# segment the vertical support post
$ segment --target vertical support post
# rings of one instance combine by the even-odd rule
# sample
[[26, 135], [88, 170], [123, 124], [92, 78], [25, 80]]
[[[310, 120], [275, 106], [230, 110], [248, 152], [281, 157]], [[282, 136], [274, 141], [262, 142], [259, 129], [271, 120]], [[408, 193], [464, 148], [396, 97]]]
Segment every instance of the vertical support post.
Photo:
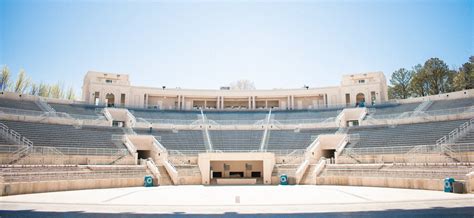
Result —
[[326, 108], [327, 106], [327, 94], [323, 94], [323, 107]]
[[291, 102], [290, 95], [288, 95], [287, 98], [287, 107], [286, 105], [287, 108], [285, 109], [290, 110], [291, 108]]
[[177, 101], [178, 99], [177, 108], [174, 109], [178, 110], [181, 110], [181, 95], [176, 96], [178, 97]]
[[221, 96], [221, 105], [222, 109], [225, 109], [224, 98], [224, 96]]
[[251, 98], [249, 95], [248, 100], [248, 109], [252, 109]]
[[187, 110], [185, 101], [185, 97], [183, 94], [182, 99], [182, 110], [186, 110], [186, 108]]
[[252, 96], [253, 102], [253, 109], [256, 109], [256, 97], [254, 96]]
[[291, 95], [291, 109], [295, 109], [294, 104], [294, 95]]

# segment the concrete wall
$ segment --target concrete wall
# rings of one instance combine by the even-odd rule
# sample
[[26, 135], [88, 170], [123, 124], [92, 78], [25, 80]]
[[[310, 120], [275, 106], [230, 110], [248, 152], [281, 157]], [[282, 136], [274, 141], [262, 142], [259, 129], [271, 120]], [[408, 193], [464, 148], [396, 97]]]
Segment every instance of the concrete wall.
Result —
[[404, 178], [382, 177], [362, 177], [334, 176], [326, 176], [322, 177], [316, 177], [316, 185], [336, 185], [359, 186], [379, 187], [400, 188], [415, 189], [436, 190], [440, 191], [443, 190], [444, 184], [442, 179], [432, 179], [410, 178]]
[[[358, 160], [362, 163], [451, 163], [454, 161], [446, 156], [446, 155], [434, 153], [435, 154], [426, 154], [419, 153], [410, 155], [404, 154], [385, 154], [363, 155], [357, 155], [356, 158]], [[474, 162], [474, 152], [464, 152], [456, 154], [455, 158], [461, 162], [466, 163], [470, 163]], [[336, 164], [353, 164], [357, 163], [353, 158], [346, 156], [339, 156], [336, 160]]]
[[428, 96], [414, 98], [404, 99], [400, 99], [396, 100], [397, 102], [402, 103], [406, 103], [421, 102], [427, 100], [435, 101], [436, 100], [446, 100], [450, 99], [467, 98], [473, 98], [474, 96], [474, 89], [469, 89], [471, 90], [465, 90], [454, 92], [441, 94]]
[[[62, 165], [66, 164], [83, 165], [109, 165], [119, 157], [115, 156], [105, 156], [83, 155], [30, 155], [19, 160], [16, 164], [31, 165]], [[133, 156], [129, 155], [129, 156], [123, 158], [116, 162], [115, 165], [135, 165], [135, 160]], [[6, 154], [0, 154], [0, 164], [8, 164], [15, 159], [10, 155]]]
[[67, 180], [42, 181], [28, 182], [2, 183], [0, 185], [0, 196], [23, 194], [46, 192], [63, 191], [89, 189], [111, 188], [130, 187], [143, 186], [144, 178], [122, 178], [100, 179]]
[[361, 126], [378, 125], [396, 125], [407, 124], [420, 123], [429, 122], [446, 121], [450, 120], [467, 119], [471, 119], [474, 115], [474, 111], [467, 111], [460, 114], [452, 114], [442, 115], [424, 116], [408, 117], [400, 119], [372, 119], [362, 120], [360, 123]]
[[179, 170], [178, 173], [178, 181], [177, 185], [201, 185], [202, 183], [202, 179], [200, 175], [179, 175]]
[[83, 103], [82, 101], [77, 101], [64, 99], [48, 98], [36, 96], [25, 94], [14, 93], [14, 92], [1, 91], [0, 94], [0, 98], [5, 98], [15, 100], [21, 100], [36, 101], [40, 99], [38, 98], [42, 98], [48, 102], [55, 103], [64, 104]]
[[465, 185], [466, 192], [470, 193], [474, 193], [474, 172], [470, 172], [472, 173], [467, 174], [466, 187]]

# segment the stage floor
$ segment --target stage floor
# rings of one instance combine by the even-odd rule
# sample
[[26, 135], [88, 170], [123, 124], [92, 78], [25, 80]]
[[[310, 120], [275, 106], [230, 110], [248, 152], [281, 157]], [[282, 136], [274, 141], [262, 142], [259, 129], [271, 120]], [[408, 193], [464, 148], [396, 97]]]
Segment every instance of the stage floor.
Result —
[[396, 215], [456, 215], [474, 216], [474, 194], [454, 194], [435, 191], [385, 188], [345, 186], [228, 186], [196, 186], [167, 186], [144, 188], [146, 187], [86, 190], [32, 194], [0, 197], [0, 217], [8, 217], [16, 215], [25, 215], [52, 216], [59, 212], [66, 212], [65, 216], [80, 216], [84, 215], [101, 217], [121, 213], [131, 216], [136, 215], [145, 215], [155, 213], [173, 215], [201, 214], [234, 216], [242, 214], [253, 215], [257, 214], [275, 216], [292, 214], [301, 216], [364, 215]]

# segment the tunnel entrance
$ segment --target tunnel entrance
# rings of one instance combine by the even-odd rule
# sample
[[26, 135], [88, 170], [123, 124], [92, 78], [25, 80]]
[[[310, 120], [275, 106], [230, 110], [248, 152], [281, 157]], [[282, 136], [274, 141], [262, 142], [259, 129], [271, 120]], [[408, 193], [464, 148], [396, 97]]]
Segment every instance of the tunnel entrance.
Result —
[[322, 157], [326, 157], [324, 158], [329, 159], [334, 158], [334, 154], [336, 150], [334, 149], [323, 149], [322, 152]]
[[151, 157], [151, 151], [149, 150], [137, 150], [138, 155], [138, 159], [145, 159], [145, 160]]

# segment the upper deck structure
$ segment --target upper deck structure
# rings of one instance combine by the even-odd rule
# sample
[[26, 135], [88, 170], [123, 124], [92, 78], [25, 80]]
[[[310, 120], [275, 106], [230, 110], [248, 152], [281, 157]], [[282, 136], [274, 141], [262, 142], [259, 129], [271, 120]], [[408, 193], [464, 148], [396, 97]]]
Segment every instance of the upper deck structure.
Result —
[[167, 110], [190, 110], [199, 108], [221, 110], [239, 109], [248, 110], [268, 109], [281, 110], [292, 110], [315, 109], [341, 105], [354, 105], [359, 102], [363, 101], [367, 104], [377, 104], [388, 100], [387, 83], [383, 72], [375, 72], [347, 75], [343, 76], [340, 86], [315, 88], [311, 87], [294, 89], [250, 90], [226, 90], [188, 89], [161, 87], [154, 88], [150, 87], [132, 86], [129, 80], [129, 76], [125, 74], [115, 74], [89, 71], [85, 76], [83, 86], [83, 100], [90, 104], [106, 104], [110, 106], [145, 108], [153, 108]]

